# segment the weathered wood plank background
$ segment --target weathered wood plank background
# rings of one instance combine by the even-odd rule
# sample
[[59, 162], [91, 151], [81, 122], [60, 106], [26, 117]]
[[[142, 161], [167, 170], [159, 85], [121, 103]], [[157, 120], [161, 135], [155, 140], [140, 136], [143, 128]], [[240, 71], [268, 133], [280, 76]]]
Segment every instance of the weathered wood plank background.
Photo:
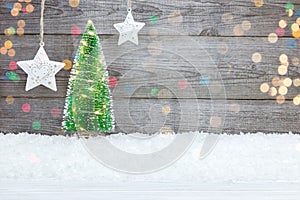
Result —
[[[260, 91], [260, 85], [265, 82], [272, 86], [271, 81], [275, 77], [296, 79], [300, 77], [299, 60], [300, 56], [298, 40], [294, 39], [288, 27], [284, 29], [286, 34], [275, 43], [269, 43], [268, 35], [275, 32], [281, 19], [295, 23], [300, 2], [295, 1], [294, 16], [288, 17], [285, 6], [288, 1], [278, 0], [265, 0], [260, 8], [254, 4], [260, 1], [226, 0], [137, 0], [133, 2], [133, 14], [136, 20], [147, 24], [139, 36], [140, 46], [129, 43], [117, 47], [118, 34], [112, 24], [124, 21], [126, 14], [126, 1], [81, 0], [79, 6], [71, 7], [68, 1], [47, 0], [45, 12], [45, 48], [51, 60], [61, 61], [72, 60], [81, 36], [74, 36], [71, 31], [74, 26], [83, 30], [88, 19], [92, 19], [100, 35], [110, 75], [118, 80], [118, 85], [112, 89], [116, 119], [116, 131], [153, 133], [159, 131], [209, 131], [216, 130], [228, 133], [251, 132], [289, 132], [300, 133], [299, 106], [294, 105], [293, 98], [300, 93], [300, 89], [294, 86], [290, 87], [283, 104], [277, 104], [276, 98]], [[32, 1], [34, 12], [26, 14], [20, 12], [18, 16], [12, 16], [9, 9], [17, 0], [1, 1], [0, 14], [1, 21], [0, 30], [1, 35], [0, 48], [8, 40], [12, 41], [16, 55], [0, 54], [0, 132], [24, 132], [51, 134], [64, 134], [61, 130], [62, 113], [69, 75], [69, 70], [63, 70], [57, 74], [58, 92], [53, 92], [41, 86], [29, 92], [25, 92], [26, 74], [19, 68], [11, 69], [10, 62], [33, 58], [39, 46], [39, 33], [40, 1]], [[289, 59], [289, 73], [285, 76], [278, 76], [279, 56], [285, 53]], [[25, 20], [24, 35], [4, 35], [5, 29], [12, 27], [17, 29], [18, 20]], [[253, 53], [259, 53], [262, 57], [255, 63], [252, 58]], [[25, 112], [21, 107], [30, 104], [30, 112]], [[30, 3], [22, 2], [23, 8]]]

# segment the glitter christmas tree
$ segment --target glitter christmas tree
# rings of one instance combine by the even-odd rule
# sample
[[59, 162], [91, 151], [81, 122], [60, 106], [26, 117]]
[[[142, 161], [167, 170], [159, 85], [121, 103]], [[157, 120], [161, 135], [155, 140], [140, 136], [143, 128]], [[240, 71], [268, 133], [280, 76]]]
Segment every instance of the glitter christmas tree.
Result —
[[70, 77], [64, 113], [63, 129], [67, 132], [89, 132], [93, 133], [98, 132], [108, 132], [113, 130], [114, 122], [110, 92], [108, 84], [108, 74], [105, 60], [97, 33], [92, 21], [88, 21], [87, 27], [84, 32], [75, 58], [73, 67], [71, 71], [71, 77]]

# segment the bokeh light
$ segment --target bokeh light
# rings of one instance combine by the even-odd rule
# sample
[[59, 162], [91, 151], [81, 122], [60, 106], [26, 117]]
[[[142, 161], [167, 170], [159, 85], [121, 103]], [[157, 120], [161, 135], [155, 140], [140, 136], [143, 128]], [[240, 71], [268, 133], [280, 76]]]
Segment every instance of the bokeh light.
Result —
[[221, 127], [223, 122], [222, 123], [222, 118], [217, 116], [212, 116], [210, 119], [210, 126], [214, 128], [218, 128]]
[[52, 108], [51, 111], [51, 116], [54, 118], [60, 118], [62, 114], [62, 110], [58, 108]]
[[10, 105], [10, 104], [14, 104], [15, 99], [14, 98], [13, 96], [7, 96], [6, 99], [6, 103]]
[[178, 83], [178, 88], [182, 90], [185, 90], [186, 89], [188, 84], [187, 81], [188, 80], [179, 80]]
[[33, 121], [32, 124], [32, 129], [35, 130], [40, 130], [41, 128], [41, 122], [39, 121]]
[[298, 94], [297, 96], [293, 98], [293, 101], [294, 105], [300, 105], [300, 97]]
[[31, 111], [31, 107], [30, 104], [26, 103], [22, 105], [22, 111], [25, 113], [27, 113]]
[[109, 77], [108, 82], [109, 87], [111, 88], [115, 88], [117, 86], [118, 82], [117, 78], [115, 77]]
[[300, 85], [300, 79], [298, 78], [297, 78], [293, 80], [293, 84], [295, 87], [299, 87]]
[[278, 95], [276, 98], [276, 102], [279, 104], [283, 104], [285, 101], [285, 97], [282, 95]]
[[257, 52], [252, 55], [252, 60], [254, 63], [258, 63], [262, 61], [262, 55], [259, 53]]
[[81, 34], [81, 28], [78, 26], [72, 26], [71, 29], [71, 35], [74, 36], [80, 36]]
[[171, 108], [168, 104], [167, 106], [163, 106], [162, 109], [163, 114], [167, 115], [171, 112]]
[[268, 36], [268, 41], [271, 43], [276, 43], [278, 40], [278, 35], [275, 33], [270, 33]]
[[69, 6], [74, 7], [78, 7], [80, 3], [80, 0], [69, 0]]
[[16, 70], [18, 67], [16, 62], [15, 61], [11, 61], [9, 64], [10, 69], [12, 70]]
[[269, 91], [269, 87], [270, 88], [268, 83], [264, 83], [262, 84], [261, 84], [260, 88], [261, 92], [266, 93]]
[[264, 1], [262, 0], [253, 0], [254, 3], [256, 7], [262, 7], [264, 5]]
[[65, 63], [65, 65], [63, 69], [66, 70], [70, 70], [72, 67], [72, 61], [71, 61], [67, 59], [63, 60], [63, 63]]

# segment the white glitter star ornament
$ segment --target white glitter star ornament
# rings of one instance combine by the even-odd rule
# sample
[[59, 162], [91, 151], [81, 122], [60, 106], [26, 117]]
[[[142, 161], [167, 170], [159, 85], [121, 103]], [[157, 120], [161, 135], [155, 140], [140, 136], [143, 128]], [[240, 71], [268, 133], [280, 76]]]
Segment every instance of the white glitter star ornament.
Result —
[[43, 20], [44, 18], [45, 0], [41, 0], [41, 7], [40, 30], [40, 47], [36, 55], [33, 60], [22, 61], [18, 61], [17, 64], [28, 74], [26, 86], [25, 90], [28, 91], [40, 85], [43, 85], [48, 88], [54, 91], [57, 91], [55, 76], [65, 65], [65, 63], [58, 62], [54, 61], [50, 61], [48, 56], [44, 48], [44, 43], [43, 39], [44, 35], [44, 25]]
[[131, 11], [130, 7], [128, 10], [128, 14], [124, 22], [122, 23], [120, 23], [114, 24], [114, 26], [118, 31], [120, 33], [118, 45], [120, 45], [128, 41], [130, 41], [137, 45], [138, 45], [138, 33], [145, 25], [145, 23], [139, 22], [135, 22], [131, 12]]
[[41, 45], [34, 59], [33, 60], [23, 61], [18, 61], [17, 64], [28, 74], [26, 86], [25, 90], [28, 91], [40, 85], [43, 85], [48, 88], [54, 91], [57, 91], [55, 76], [65, 65], [65, 63], [58, 62], [54, 61], [50, 61], [46, 52], [44, 49], [43, 45]]

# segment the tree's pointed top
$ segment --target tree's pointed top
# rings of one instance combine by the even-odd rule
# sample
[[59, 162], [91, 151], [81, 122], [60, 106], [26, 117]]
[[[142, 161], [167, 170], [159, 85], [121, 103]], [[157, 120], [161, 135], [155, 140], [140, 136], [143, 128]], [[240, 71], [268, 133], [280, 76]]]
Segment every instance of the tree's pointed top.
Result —
[[93, 25], [93, 24], [92, 20], [88, 20], [88, 25]]
[[97, 35], [95, 26], [94, 25], [92, 21], [93, 20], [88, 20], [86, 28], [83, 35]]

